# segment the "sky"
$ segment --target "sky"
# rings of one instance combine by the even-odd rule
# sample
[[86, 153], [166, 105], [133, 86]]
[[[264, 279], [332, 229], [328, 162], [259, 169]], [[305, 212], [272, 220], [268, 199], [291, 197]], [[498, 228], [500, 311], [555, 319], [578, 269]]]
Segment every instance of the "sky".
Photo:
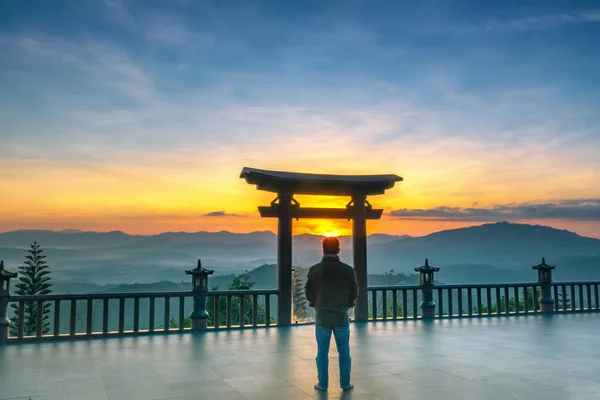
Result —
[[[276, 221], [259, 217], [256, 206], [269, 204], [275, 195], [258, 191], [238, 177], [242, 167], [335, 174], [397, 174], [405, 179], [384, 195], [369, 198], [374, 207], [385, 209], [383, 220], [368, 223], [369, 232], [421, 235], [440, 230], [503, 220], [553, 226], [600, 239], [600, 5], [594, 1], [302, 1], [183, 1], [78, 0], [32, 1], [4, 0], [0, 6], [0, 230], [33, 229], [121, 230], [137, 234], [170, 231], [235, 231], [276, 230]], [[295, 233], [348, 233], [352, 225], [346, 221], [295, 221]], [[345, 206], [347, 198], [297, 196], [302, 206]]]

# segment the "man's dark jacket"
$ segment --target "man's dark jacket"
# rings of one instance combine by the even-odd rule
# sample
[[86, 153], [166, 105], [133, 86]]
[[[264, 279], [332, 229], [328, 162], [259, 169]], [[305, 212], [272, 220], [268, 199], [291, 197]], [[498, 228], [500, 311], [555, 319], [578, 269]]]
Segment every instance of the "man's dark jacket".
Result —
[[315, 308], [316, 314], [316, 318], [315, 323], [320, 326], [331, 328], [338, 326], [346, 326], [349, 324], [348, 313], [348, 309], [354, 306], [358, 291], [358, 287], [354, 270], [351, 266], [341, 262], [337, 256], [325, 256], [321, 262], [311, 267], [309, 271], [305, 289], [306, 296], [310, 306]]

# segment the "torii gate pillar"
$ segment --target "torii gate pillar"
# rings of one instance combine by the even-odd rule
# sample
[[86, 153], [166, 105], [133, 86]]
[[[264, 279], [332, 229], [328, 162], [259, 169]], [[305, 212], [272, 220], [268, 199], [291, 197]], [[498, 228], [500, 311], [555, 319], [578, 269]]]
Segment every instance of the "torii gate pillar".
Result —
[[366, 220], [366, 196], [362, 195], [356, 195], [352, 197], [353, 209], [353, 242], [353, 262], [358, 285], [358, 295], [354, 311], [354, 319], [357, 321], [368, 321], [368, 303], [367, 280], [367, 243]]
[[[366, 219], [379, 219], [384, 211], [380, 209], [373, 209], [367, 200], [367, 195], [383, 194], [402, 178], [396, 175], [361, 175], [357, 176], [339, 175], [323, 175], [262, 170], [251, 168], [242, 168], [241, 177], [249, 183], [257, 185], [257, 189], [277, 193], [277, 197], [270, 206], [258, 207], [261, 217], [278, 217], [277, 281], [278, 285], [277, 324], [281, 326], [292, 325], [292, 220], [302, 218], [353, 219], [353, 262], [359, 289], [354, 314], [354, 321], [368, 321]], [[294, 194], [342, 196], [350, 196], [352, 200], [345, 208], [301, 208], [299, 203], [293, 198]]]
[[277, 308], [277, 320], [279, 325], [290, 325], [292, 321], [293, 280], [292, 261], [292, 195], [286, 194], [279, 194], [279, 201], [278, 231], [277, 244], [277, 281], [279, 290]]

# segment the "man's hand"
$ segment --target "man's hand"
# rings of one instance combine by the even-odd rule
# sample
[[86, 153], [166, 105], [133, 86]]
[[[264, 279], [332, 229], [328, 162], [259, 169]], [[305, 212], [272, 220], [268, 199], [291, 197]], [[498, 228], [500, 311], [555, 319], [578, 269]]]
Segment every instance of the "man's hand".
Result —
[[355, 302], [358, 295], [358, 284], [356, 279], [356, 275], [354, 274], [351, 284], [351, 286], [349, 300], [350, 307], [354, 307], [355, 306]]

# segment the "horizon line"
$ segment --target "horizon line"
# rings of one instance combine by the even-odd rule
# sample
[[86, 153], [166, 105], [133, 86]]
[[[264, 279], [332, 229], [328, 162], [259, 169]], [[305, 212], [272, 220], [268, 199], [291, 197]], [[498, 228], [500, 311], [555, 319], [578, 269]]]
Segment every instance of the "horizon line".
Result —
[[[59, 229], [61, 230], [45, 229], [18, 229], [0, 232], [0, 235], [3, 234], [18, 232], [46, 232], [70, 234], [83, 233], [93, 233], [98, 234], [119, 233], [134, 237], [149, 237], [172, 233], [194, 234], [205, 233], [226, 233], [240, 235], [249, 235], [259, 233], [270, 233], [277, 236], [277, 233], [271, 230], [267, 230], [246, 232], [235, 232], [227, 230], [205, 231], [207, 230], [193, 231], [166, 231], [153, 234], [139, 234], [129, 233], [122, 230], [112, 230], [106, 231], [73, 229], [71, 228]], [[393, 237], [409, 237], [414, 238], [425, 237], [433, 234], [447, 231], [451, 231], [474, 228], [489, 225], [505, 224], [543, 227], [571, 233], [578, 236], [596, 239], [600, 239], [595, 237], [585, 236], [571, 230], [556, 228], [549, 225], [534, 224], [506, 221], [498, 221], [494, 222], [487, 222], [476, 225], [458, 228], [444, 229], [424, 235], [392, 234], [381, 232], [372, 232], [366, 236], [379, 235], [385, 235]], [[306, 235], [318, 237], [327, 237], [324, 235], [318, 235], [305, 232], [306, 233], [294, 234], [293, 237]], [[351, 233], [350, 235], [340, 235], [336, 237], [346, 238], [352, 237]]]

